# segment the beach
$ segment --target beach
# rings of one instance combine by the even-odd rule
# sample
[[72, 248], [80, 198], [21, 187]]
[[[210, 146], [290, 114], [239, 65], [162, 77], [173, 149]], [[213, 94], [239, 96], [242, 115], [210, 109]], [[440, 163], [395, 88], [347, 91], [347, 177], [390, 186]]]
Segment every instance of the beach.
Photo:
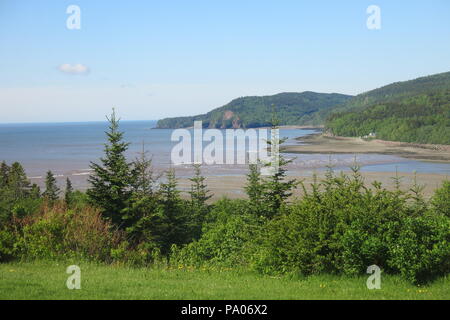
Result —
[[365, 140], [361, 138], [337, 137], [320, 134], [313, 134], [308, 136], [296, 138], [302, 142], [300, 145], [293, 145], [282, 147], [281, 150], [286, 153], [317, 154], [373, 154], [395, 155], [405, 158], [417, 160], [435, 161], [450, 162], [450, 146], [446, 145], [433, 145], [417, 144], [389, 141], [385, 141], [377, 139], [369, 140]]

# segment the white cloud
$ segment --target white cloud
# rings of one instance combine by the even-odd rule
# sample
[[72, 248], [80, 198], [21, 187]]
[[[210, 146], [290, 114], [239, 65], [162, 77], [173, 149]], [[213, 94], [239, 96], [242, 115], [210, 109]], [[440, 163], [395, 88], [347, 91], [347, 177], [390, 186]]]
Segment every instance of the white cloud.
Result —
[[77, 64], [73, 65], [69, 64], [63, 64], [58, 67], [58, 69], [62, 72], [68, 74], [78, 75], [79, 74], [88, 74], [90, 70], [89, 69], [88, 67], [82, 64]]

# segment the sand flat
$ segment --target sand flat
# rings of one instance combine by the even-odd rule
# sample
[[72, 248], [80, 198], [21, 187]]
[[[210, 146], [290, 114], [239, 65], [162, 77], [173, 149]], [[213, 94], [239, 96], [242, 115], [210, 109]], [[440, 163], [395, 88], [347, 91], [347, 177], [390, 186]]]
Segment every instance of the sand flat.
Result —
[[328, 136], [320, 134], [315, 134], [303, 137], [297, 139], [303, 144], [299, 145], [284, 146], [280, 149], [284, 152], [291, 153], [301, 153], [306, 154], [310, 153], [337, 154], [346, 154], [350, 153], [359, 154], [363, 153], [368, 154], [373, 153], [399, 156], [410, 159], [435, 161], [450, 162], [450, 146], [446, 145], [430, 145], [406, 143], [401, 142], [385, 141], [376, 139], [370, 140], [366, 140], [359, 138], [337, 137]]

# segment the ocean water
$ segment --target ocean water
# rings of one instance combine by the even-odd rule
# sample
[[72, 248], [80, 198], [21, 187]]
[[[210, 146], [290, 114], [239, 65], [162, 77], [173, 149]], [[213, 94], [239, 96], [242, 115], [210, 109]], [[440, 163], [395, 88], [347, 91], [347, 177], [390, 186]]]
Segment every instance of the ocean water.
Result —
[[[74, 183], [75, 187], [82, 189], [88, 185], [86, 179], [90, 172], [89, 166], [91, 161], [97, 162], [102, 155], [104, 144], [106, 140], [105, 133], [108, 128], [108, 122], [85, 122], [83, 123], [47, 123], [25, 124], [0, 124], [0, 160], [9, 163], [16, 161], [20, 162], [25, 167], [27, 174], [33, 182], [41, 184], [47, 170], [52, 170], [61, 182], [68, 176]], [[143, 147], [152, 159], [156, 171], [163, 171], [171, 166], [175, 167], [178, 177], [190, 176], [192, 172], [191, 164], [175, 165], [171, 163], [171, 150], [178, 142], [171, 142], [172, 129], [153, 129], [157, 121], [120, 121], [120, 130], [124, 132], [124, 139], [131, 143], [126, 157], [131, 160], [139, 155]], [[415, 170], [422, 173], [434, 173], [450, 175], [450, 164], [415, 161], [388, 155], [365, 154], [356, 156], [357, 162], [363, 166], [363, 170], [372, 171], [390, 171], [411, 172]], [[331, 164], [337, 168], [345, 168], [352, 165], [355, 160], [355, 156], [351, 154], [328, 155], [302, 154], [290, 155], [286, 155], [294, 159], [289, 168], [291, 174], [300, 174], [304, 171], [315, 169], [322, 169]], [[247, 165], [204, 165], [203, 169], [204, 175], [241, 175], [246, 173]], [[295, 144], [300, 142], [294, 139], [314, 132], [314, 130], [290, 129], [280, 129], [280, 136], [288, 138], [285, 144]]]

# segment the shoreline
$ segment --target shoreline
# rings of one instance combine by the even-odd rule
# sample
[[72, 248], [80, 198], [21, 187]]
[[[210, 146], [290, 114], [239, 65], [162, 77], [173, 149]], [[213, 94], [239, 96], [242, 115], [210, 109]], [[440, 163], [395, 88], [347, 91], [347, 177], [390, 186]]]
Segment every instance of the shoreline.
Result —
[[302, 142], [302, 144], [284, 146], [279, 149], [284, 153], [303, 154], [377, 154], [392, 155], [414, 160], [435, 162], [450, 163], [450, 146], [446, 145], [430, 145], [410, 143], [390, 141], [386, 141], [377, 139], [369, 140], [364, 140], [360, 138], [346, 137], [328, 136], [321, 134], [311, 134], [306, 136], [296, 138], [297, 141]]

